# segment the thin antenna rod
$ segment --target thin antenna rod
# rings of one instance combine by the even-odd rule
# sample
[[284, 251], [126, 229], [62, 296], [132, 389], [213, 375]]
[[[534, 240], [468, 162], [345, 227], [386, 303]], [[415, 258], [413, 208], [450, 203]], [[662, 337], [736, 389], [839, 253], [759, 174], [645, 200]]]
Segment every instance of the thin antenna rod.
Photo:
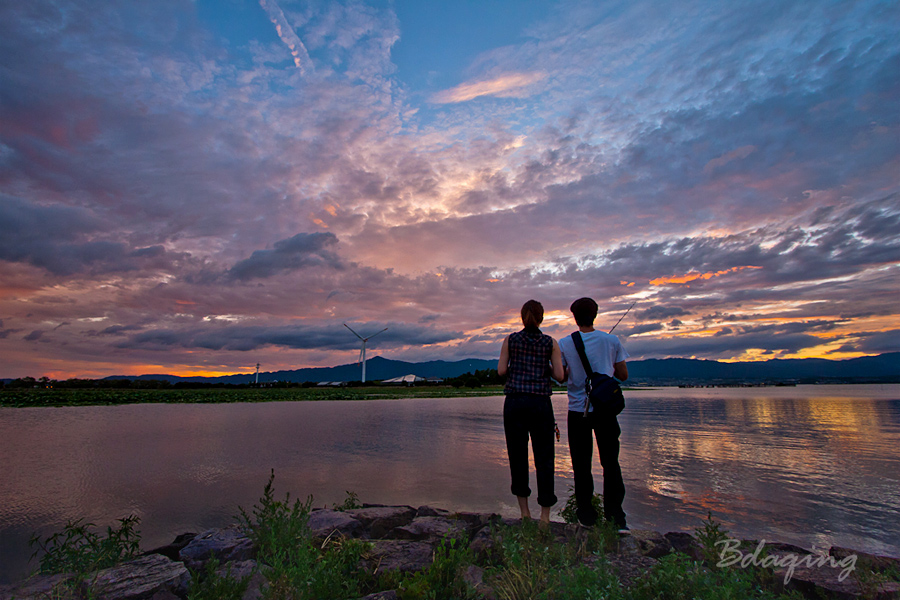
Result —
[[626, 310], [626, 311], [609, 332], [609, 333], [613, 333], [612, 332], [636, 304], [637, 300]]

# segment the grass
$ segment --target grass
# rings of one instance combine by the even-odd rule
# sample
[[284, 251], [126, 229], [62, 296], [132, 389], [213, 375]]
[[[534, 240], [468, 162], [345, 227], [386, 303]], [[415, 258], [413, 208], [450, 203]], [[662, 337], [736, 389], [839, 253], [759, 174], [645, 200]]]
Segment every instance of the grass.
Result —
[[[577, 504], [574, 492], [574, 486], [569, 486], [570, 495], [563, 507], [559, 512], [565, 523], [573, 524], [578, 522], [576, 511], [577, 509]], [[592, 499], [591, 503], [598, 516], [602, 519], [604, 514], [603, 501], [603, 496], [599, 493], [594, 493]]]
[[118, 528], [107, 527], [106, 536], [92, 531], [97, 527], [92, 523], [86, 523], [81, 520], [71, 521], [66, 524], [63, 531], [55, 533], [45, 539], [35, 534], [29, 542], [30, 546], [37, 548], [32, 555], [32, 559], [39, 558], [38, 574], [70, 573], [71, 577], [64, 581], [56, 592], [57, 596], [70, 596], [75, 595], [86, 598], [92, 598], [96, 596], [94, 588], [97, 575], [99, 571], [136, 557], [140, 552], [140, 535], [137, 529], [140, 519], [134, 515], [119, 520]]
[[357, 401], [378, 399], [425, 398], [449, 398], [495, 396], [504, 394], [502, 388], [497, 386], [470, 389], [445, 386], [403, 387], [371, 386], [367, 387], [326, 388], [258, 388], [236, 389], [166, 389], [162, 390], [140, 389], [12, 389], [0, 390], [0, 407], [43, 407], [109, 405], [149, 403], [222, 403], [250, 402], [313, 401]]
[[[369, 546], [360, 540], [328, 537], [323, 544], [317, 544], [308, 527], [308, 521], [312, 500], [311, 496], [304, 501], [297, 499], [292, 503], [288, 493], [283, 501], [275, 498], [273, 488], [274, 470], [264, 489], [263, 495], [249, 513], [241, 507], [239, 520], [242, 527], [258, 549], [257, 560], [268, 567], [262, 572], [268, 584], [262, 597], [267, 600], [302, 598], [306, 599], [327, 598], [337, 599], [362, 597], [361, 587], [368, 578], [361, 565], [361, 559]], [[348, 495], [351, 502], [356, 495]]]
[[[627, 587], [621, 584], [611, 558], [620, 541], [612, 524], [604, 522], [561, 541], [533, 521], [510, 525], [495, 523], [489, 527], [491, 543], [476, 554], [465, 535], [445, 538], [435, 546], [432, 563], [422, 571], [408, 573], [372, 571], [370, 542], [333, 535], [324, 540], [313, 537], [308, 525], [312, 498], [291, 500], [290, 494], [276, 499], [272, 472], [260, 499], [249, 511], [239, 507], [239, 523], [258, 549], [258, 572], [238, 577], [212, 559], [201, 571], [193, 571], [188, 600], [235, 600], [241, 597], [252, 580], [264, 579], [263, 600], [355, 599], [377, 591], [394, 589], [402, 600], [481, 599], [486, 586], [497, 600], [560, 600], [574, 598], [586, 600], [744, 600], [799, 600], [798, 592], [780, 593], [771, 572], [760, 568], [722, 568], [715, 565], [718, 558], [716, 542], [729, 538], [728, 532], [710, 516], [695, 531], [705, 559], [694, 561], [684, 554], [671, 553], [638, 574]], [[56, 597], [95, 598], [91, 583], [95, 571], [134, 556], [138, 551], [137, 518], [129, 517], [103, 535], [91, 533], [91, 524], [69, 523], [64, 530], [45, 539], [35, 537], [42, 573], [75, 572]], [[866, 597], [875, 597], [879, 583], [900, 580], [900, 575], [895, 567], [883, 571], [866, 570], [856, 574]], [[333, 508], [347, 510], [360, 507], [358, 496], [348, 491], [346, 500]], [[481, 584], [473, 588], [474, 579], [465, 575], [474, 569], [482, 574]]]
[[187, 600], [241, 600], [249, 585], [252, 575], [248, 575], [241, 577], [232, 574], [230, 567], [225, 567], [223, 574], [219, 569], [220, 565], [218, 559], [212, 558], [206, 564], [202, 571], [190, 571], [193, 583], [187, 596]]

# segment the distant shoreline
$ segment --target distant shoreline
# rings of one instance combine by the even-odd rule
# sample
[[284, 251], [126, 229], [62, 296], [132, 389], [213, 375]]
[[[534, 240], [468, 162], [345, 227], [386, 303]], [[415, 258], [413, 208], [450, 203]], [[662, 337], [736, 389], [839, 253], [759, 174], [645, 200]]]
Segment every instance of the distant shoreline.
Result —
[[[214, 404], [276, 402], [355, 401], [412, 399], [445, 399], [504, 396], [503, 386], [486, 386], [470, 388], [456, 388], [448, 386], [373, 386], [320, 387], [223, 387], [144, 389], [114, 388], [68, 388], [0, 389], [0, 408], [99, 406], [111, 406], [135, 404]], [[753, 383], [749, 384], [710, 383], [689, 385], [624, 386], [625, 393], [669, 389], [745, 389], [797, 387], [793, 385]], [[855, 384], [800, 384], [809, 385], [897, 385], [893, 383], [860, 382]], [[554, 396], [566, 394], [566, 387], [557, 386], [553, 392]]]

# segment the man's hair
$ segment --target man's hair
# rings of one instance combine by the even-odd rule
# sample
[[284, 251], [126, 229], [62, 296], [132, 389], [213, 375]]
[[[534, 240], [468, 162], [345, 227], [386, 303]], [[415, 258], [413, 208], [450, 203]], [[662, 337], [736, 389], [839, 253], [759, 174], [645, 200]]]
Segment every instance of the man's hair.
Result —
[[538, 328], [543, 319], [544, 310], [541, 303], [532, 299], [524, 304], [521, 310], [521, 315], [524, 326]]
[[588, 297], [583, 297], [573, 302], [570, 309], [575, 319], [577, 325], [582, 326], [592, 326], [598, 312], [598, 305], [594, 300]]

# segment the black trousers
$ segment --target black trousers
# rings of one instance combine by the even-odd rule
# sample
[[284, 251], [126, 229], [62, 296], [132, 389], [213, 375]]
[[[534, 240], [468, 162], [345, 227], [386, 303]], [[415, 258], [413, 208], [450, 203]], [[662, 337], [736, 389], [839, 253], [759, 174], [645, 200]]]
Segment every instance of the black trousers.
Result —
[[595, 436], [603, 471], [604, 517], [620, 526], [625, 526], [625, 514], [622, 508], [625, 492], [621, 469], [618, 461], [620, 428], [616, 416], [605, 417], [589, 413], [586, 418], [581, 412], [569, 411], [567, 421], [570, 454], [573, 468], [578, 519], [583, 525], [592, 526], [596, 521], [598, 516], [591, 503], [594, 491], [592, 468], [593, 441]]
[[528, 443], [530, 435], [535, 466], [538, 495], [538, 504], [543, 507], [551, 507], [558, 501], [554, 491], [555, 462], [555, 419], [551, 402], [549, 396], [513, 393], [506, 396], [503, 414], [505, 431], [512, 483], [511, 492], [517, 496], [529, 497], [532, 493], [529, 484], [528, 457]]

